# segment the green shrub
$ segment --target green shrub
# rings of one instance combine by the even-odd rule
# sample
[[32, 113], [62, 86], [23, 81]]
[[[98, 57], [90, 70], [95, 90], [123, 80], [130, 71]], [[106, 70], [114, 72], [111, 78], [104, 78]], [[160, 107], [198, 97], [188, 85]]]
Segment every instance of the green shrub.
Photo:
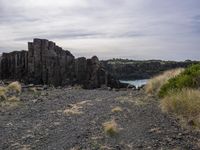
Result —
[[177, 76], [168, 80], [168, 82], [163, 85], [160, 89], [159, 93], [158, 93], [160, 97], [163, 97], [169, 94], [171, 90], [176, 91], [178, 91], [184, 88], [196, 88], [200, 87], [200, 64], [195, 64], [185, 69], [185, 71], [184, 71]]

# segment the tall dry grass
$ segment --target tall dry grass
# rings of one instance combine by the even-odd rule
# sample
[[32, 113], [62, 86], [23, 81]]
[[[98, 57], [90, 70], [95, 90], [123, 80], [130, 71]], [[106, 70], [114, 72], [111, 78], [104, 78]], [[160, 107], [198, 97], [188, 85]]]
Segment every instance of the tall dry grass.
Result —
[[173, 91], [162, 99], [160, 104], [161, 108], [164, 112], [175, 114], [180, 117], [184, 119], [185, 121], [190, 122], [192, 121], [194, 126], [196, 126], [200, 128], [200, 90], [196, 89], [182, 89], [181, 91], [177, 92], [173, 92]]
[[174, 69], [166, 71], [161, 74], [154, 77], [148, 81], [145, 87], [145, 89], [146, 93], [151, 94], [157, 94], [162, 86], [163, 85], [171, 78], [172, 78], [178, 75], [185, 70], [182, 68], [176, 68], [178, 69]]

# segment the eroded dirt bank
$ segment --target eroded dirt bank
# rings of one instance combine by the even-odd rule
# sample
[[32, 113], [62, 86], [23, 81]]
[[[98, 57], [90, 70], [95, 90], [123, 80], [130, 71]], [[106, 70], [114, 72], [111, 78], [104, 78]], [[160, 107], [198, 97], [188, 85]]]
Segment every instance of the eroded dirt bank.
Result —
[[[23, 92], [21, 96], [21, 103], [15, 108], [5, 109], [1, 107], [0, 110], [0, 149], [9, 149], [13, 150], [17, 149], [54, 150], [91, 150], [106, 149], [121, 150], [150, 149], [161, 149], [159, 150], [178, 149], [183, 150], [200, 149], [200, 134], [196, 132], [192, 132], [185, 129], [181, 129], [176, 120], [162, 113], [161, 112], [156, 101], [148, 97], [141, 91], [117, 91], [95, 90], [88, 90], [69, 88], [63, 89], [49, 89], [40, 93]], [[105, 122], [113, 119], [116, 121], [120, 130], [117, 135], [111, 137], [105, 134], [102, 125]], [[113, 112], [111, 111], [114, 107], [118, 106], [122, 108], [122, 112]]]

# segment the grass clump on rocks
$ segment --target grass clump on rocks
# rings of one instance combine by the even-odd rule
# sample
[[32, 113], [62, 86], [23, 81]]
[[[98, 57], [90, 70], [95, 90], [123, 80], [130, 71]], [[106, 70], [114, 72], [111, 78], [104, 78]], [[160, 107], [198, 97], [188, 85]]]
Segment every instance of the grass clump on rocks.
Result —
[[117, 123], [116, 124], [115, 120], [113, 120], [103, 123], [104, 131], [107, 135], [112, 136], [116, 135], [119, 131]]
[[11, 83], [7, 86], [8, 90], [15, 91], [17, 93], [21, 93], [22, 88], [20, 83], [17, 81]]
[[0, 101], [5, 101], [7, 98], [6, 94], [7, 90], [5, 87], [0, 87]]
[[118, 106], [116, 107], [111, 110], [113, 113], [122, 112], [123, 111], [121, 107]]
[[0, 86], [0, 106], [16, 106], [19, 102], [20, 101], [19, 97], [18, 97], [21, 92], [21, 85], [20, 83], [16, 81], [17, 82], [13, 82], [11, 83], [7, 86]]

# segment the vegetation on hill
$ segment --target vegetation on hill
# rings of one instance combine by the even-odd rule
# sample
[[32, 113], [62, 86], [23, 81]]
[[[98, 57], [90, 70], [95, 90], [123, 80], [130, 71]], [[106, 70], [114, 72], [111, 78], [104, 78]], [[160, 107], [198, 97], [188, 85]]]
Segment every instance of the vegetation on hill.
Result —
[[200, 90], [194, 89], [183, 89], [178, 92], [173, 91], [168, 95], [164, 97], [161, 101], [161, 107], [163, 111], [169, 113], [177, 115], [180, 119], [181, 118], [184, 123], [189, 123], [189, 124], [194, 126], [200, 128]]
[[162, 86], [168, 82], [168, 80], [178, 75], [185, 70], [182, 68], [177, 68], [179, 69], [174, 69], [166, 71], [161, 74], [156, 76], [149, 80], [145, 88], [145, 90], [148, 94], [152, 94], [156, 93], [157, 94], [160, 90]]
[[184, 123], [188, 123], [193, 126], [196, 127], [200, 128], [200, 64], [195, 64], [190, 66], [183, 71], [183, 70], [178, 72], [176, 69], [177, 74], [174, 75], [175, 70], [169, 71], [164, 73], [164, 74], [157, 76], [153, 78], [147, 83], [146, 88], [146, 92], [152, 94], [156, 94], [161, 98], [160, 105], [163, 111], [178, 116]]
[[166, 96], [171, 90], [180, 90], [184, 88], [196, 88], [200, 87], [200, 64], [195, 64], [197, 65], [193, 65], [185, 69], [186, 70], [177, 76], [173, 78], [169, 79], [169, 81], [161, 87], [160, 91], [159, 92], [159, 96], [162, 97]]

